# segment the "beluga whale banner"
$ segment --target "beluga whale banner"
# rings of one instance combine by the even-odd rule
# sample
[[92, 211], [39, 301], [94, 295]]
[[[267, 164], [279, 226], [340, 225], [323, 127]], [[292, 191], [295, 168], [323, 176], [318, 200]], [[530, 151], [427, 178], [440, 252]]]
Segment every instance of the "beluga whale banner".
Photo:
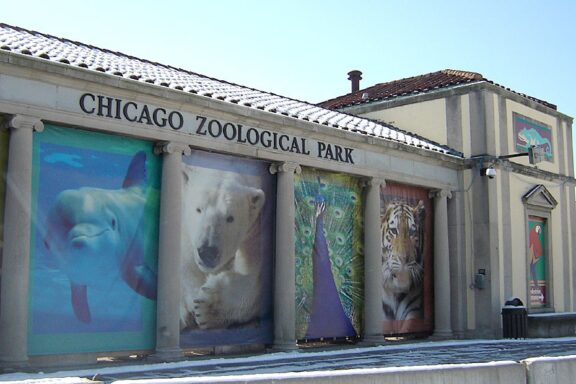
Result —
[[33, 219], [30, 273], [29, 355], [127, 350], [148, 350], [154, 348], [155, 338], [159, 197], [161, 160], [153, 151], [154, 143], [121, 137], [47, 125], [43, 133], [34, 133], [33, 172]]

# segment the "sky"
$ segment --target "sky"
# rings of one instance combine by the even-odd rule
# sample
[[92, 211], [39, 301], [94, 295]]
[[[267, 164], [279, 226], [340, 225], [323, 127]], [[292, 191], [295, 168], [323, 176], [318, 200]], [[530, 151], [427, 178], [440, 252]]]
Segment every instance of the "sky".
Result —
[[379, 83], [447, 69], [467, 70], [481, 73], [484, 77], [508, 88], [558, 105], [559, 112], [576, 117], [576, 76], [572, 76], [576, 54], [576, 0], [543, 1], [539, 0], [413, 0], [275, 0], [101, 0], [97, 1], [63, 0], [0, 0], [0, 22], [53, 35], [188, 70], [215, 78], [304, 101], [316, 103], [351, 92], [347, 72], [355, 69], [363, 72], [361, 89]]

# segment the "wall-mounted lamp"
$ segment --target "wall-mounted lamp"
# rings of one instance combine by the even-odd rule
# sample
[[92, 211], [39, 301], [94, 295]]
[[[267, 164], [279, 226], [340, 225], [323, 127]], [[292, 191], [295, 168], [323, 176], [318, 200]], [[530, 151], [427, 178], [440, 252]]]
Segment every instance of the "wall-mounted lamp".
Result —
[[491, 179], [493, 179], [496, 175], [496, 169], [493, 167], [488, 167], [484, 168], [481, 168], [480, 173], [482, 176], [486, 176]]
[[502, 155], [497, 157], [493, 157], [491, 162], [486, 161], [488, 156], [484, 155], [478, 156], [475, 158], [484, 160], [482, 168], [480, 170], [480, 175], [485, 176], [491, 179], [495, 177], [497, 173], [494, 164], [499, 160], [504, 159], [508, 159], [517, 157], [526, 156], [529, 158], [529, 163], [534, 165], [544, 160], [545, 154], [543, 147], [539, 147], [533, 145], [529, 147], [527, 152], [525, 152], [507, 155]]

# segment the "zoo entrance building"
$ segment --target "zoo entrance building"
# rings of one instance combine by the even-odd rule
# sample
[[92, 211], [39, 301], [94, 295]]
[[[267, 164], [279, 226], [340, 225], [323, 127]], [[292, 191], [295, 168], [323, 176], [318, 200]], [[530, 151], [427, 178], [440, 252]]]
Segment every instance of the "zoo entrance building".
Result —
[[360, 89], [358, 71], [351, 72], [352, 93], [315, 105], [53, 36], [0, 23], [0, 223], [2, 227], [0, 305], [0, 359], [6, 367], [95, 361], [100, 356], [144, 355], [162, 361], [179, 359], [189, 350], [208, 348], [220, 352], [270, 348], [284, 351], [322, 340], [383, 344], [388, 337], [497, 338], [502, 336], [501, 308], [509, 298], [516, 297], [528, 308], [528, 337], [574, 334], [575, 282], [575, 230], [572, 119], [556, 110], [554, 105], [507, 89], [471, 72], [448, 70]]

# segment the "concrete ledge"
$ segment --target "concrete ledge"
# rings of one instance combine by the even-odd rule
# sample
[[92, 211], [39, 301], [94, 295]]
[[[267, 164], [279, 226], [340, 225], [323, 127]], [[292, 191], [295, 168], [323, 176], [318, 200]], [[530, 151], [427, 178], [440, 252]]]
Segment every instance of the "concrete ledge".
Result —
[[528, 314], [528, 321], [527, 336], [530, 338], [549, 338], [573, 336], [576, 336], [576, 312], [565, 312], [561, 313], [548, 313]]
[[[321, 371], [315, 372], [283, 373], [212, 377], [182, 378], [176, 379], [179, 384], [188, 383], [204, 383], [208, 384], [215, 383], [255, 383], [264, 384], [283, 383], [292, 384], [303, 383], [342, 384], [346, 383], [363, 384], [381, 383], [386, 384], [439, 384], [452, 383], [483, 384], [487, 383], [496, 384], [526, 383], [525, 368], [521, 363], [508, 361], [490, 363], [457, 365], [444, 365], [409, 367], [383, 368]], [[137, 384], [165, 383], [174, 382], [175, 379], [160, 379], [156, 378], [149, 380], [123, 380], [113, 382], [117, 384]]]
[[573, 383], [576, 376], [576, 356], [568, 356], [564, 357], [543, 357], [524, 360], [523, 363], [526, 367], [527, 384], [536, 384]]

